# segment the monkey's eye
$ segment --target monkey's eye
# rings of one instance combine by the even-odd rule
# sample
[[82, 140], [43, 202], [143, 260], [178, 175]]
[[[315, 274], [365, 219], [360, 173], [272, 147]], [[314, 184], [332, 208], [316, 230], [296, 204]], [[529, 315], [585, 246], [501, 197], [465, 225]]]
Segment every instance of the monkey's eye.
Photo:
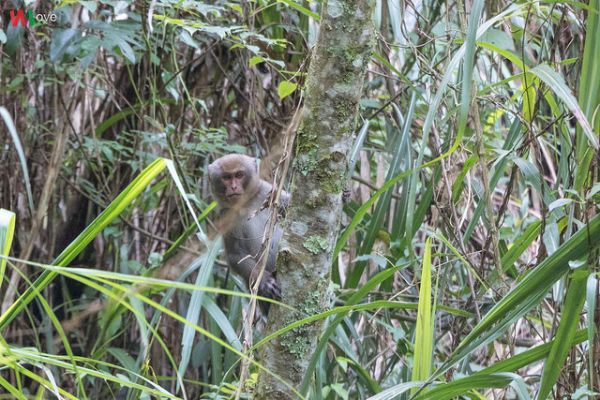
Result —
[[236, 171], [235, 178], [240, 179], [244, 177], [244, 172], [242, 171], [238, 171], [237, 173]]

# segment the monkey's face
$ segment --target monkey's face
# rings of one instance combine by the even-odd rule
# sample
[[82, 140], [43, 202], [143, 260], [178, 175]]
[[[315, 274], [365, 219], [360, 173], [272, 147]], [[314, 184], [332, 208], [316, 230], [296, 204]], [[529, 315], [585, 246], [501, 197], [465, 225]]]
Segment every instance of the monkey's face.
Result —
[[243, 155], [231, 154], [222, 157], [214, 161], [209, 167], [209, 178], [213, 195], [222, 206], [231, 206], [241, 201], [243, 202], [250, 196], [254, 194], [258, 181], [258, 171], [256, 159]]

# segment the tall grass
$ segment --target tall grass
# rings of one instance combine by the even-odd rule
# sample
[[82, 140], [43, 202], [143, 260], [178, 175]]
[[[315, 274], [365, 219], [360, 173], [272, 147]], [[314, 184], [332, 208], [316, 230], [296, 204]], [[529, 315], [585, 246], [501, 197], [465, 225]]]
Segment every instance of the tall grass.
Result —
[[[553, 398], [600, 393], [597, 327], [599, 219], [598, 147], [600, 87], [598, 67], [600, 2], [411, 2], [378, 1], [376, 17], [380, 36], [361, 104], [351, 168], [350, 197], [334, 253], [331, 310], [288, 323], [284, 329], [264, 337], [245, 314], [249, 295], [235, 289], [244, 285], [219, 262], [219, 243], [207, 234], [215, 204], [209, 202], [205, 170], [213, 156], [239, 150], [264, 158], [265, 169], [276, 164], [280, 137], [301, 96], [310, 44], [318, 25], [319, 3], [260, 1], [221, 4], [155, 2], [143, 11], [134, 3], [66, 2], [58, 12], [80, 19], [86, 33], [69, 26], [0, 32], [19, 46], [2, 45], [0, 111], [6, 132], [0, 152], [0, 269], [2, 297], [14, 275], [22, 282], [0, 321], [3, 362], [0, 385], [13, 398], [200, 398], [250, 398], [260, 361], [253, 358], [255, 350], [276, 336], [319, 319], [326, 324], [297, 397], [327, 399]], [[58, 165], [57, 181], [44, 184], [49, 166]], [[32, 216], [40, 214], [37, 240], [31, 240]], [[33, 243], [29, 260], [17, 260], [27, 242]], [[60, 136], [67, 139], [64, 152], [52, 152]], [[249, 376], [239, 374], [242, 361], [249, 366]], [[47, 212], [40, 208], [39, 199], [46, 198]], [[241, 340], [255, 334], [253, 345]]]

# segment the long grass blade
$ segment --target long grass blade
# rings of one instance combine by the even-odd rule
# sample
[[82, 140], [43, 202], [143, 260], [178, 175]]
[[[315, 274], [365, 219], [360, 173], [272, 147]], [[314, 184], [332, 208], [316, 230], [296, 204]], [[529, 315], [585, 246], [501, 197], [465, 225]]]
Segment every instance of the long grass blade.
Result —
[[571, 281], [566, 295], [566, 299], [563, 307], [559, 324], [550, 353], [545, 363], [537, 399], [545, 400], [550, 393], [559, 376], [571, 346], [571, 342], [575, 334], [580, 316], [585, 300], [585, 296], [581, 295], [585, 292], [587, 282], [588, 272], [585, 265], [573, 272]]
[[465, 338], [445, 363], [433, 374], [437, 377], [480, 345], [491, 341], [503, 333], [508, 326], [537, 305], [545, 296], [554, 283], [560, 279], [569, 269], [568, 261], [580, 259], [586, 255], [600, 244], [597, 240], [589, 239], [600, 236], [600, 215], [598, 215], [561, 245], [552, 256], [547, 258], [533, 270], [512, 290], [490, 310]]
[[[597, 116], [597, 107], [600, 102], [600, 70], [597, 65], [600, 54], [600, 13], [600, 1], [596, 0], [590, 0], [586, 21], [586, 36], [582, 59], [578, 99], [584, 114], [593, 124], [593, 129], [597, 135], [600, 130], [600, 120]], [[576, 136], [575, 155], [577, 164], [575, 174], [574, 186], [576, 190], [580, 191], [584, 188], [590, 172], [590, 166], [595, 152], [588, 146], [589, 134], [585, 131], [583, 126], [578, 126]]]
[[429, 236], [425, 243], [419, 292], [419, 297], [415, 335], [414, 354], [414, 361], [412, 373], [412, 380], [415, 381], [419, 380], [424, 381], [428, 379], [431, 373], [431, 369], [433, 356], [433, 324], [432, 301], [431, 274], [431, 239]]
[[581, 109], [576, 99], [566, 84], [561, 76], [548, 66], [543, 64], [529, 70], [529, 71], [534, 74], [550, 87], [565, 104], [574, 115], [586, 136], [590, 145], [595, 149], [598, 150], [600, 146], [591, 126], [586, 116]]
[[19, 136], [17, 132], [11, 116], [7, 109], [4, 107], [0, 106], [0, 115], [4, 121], [10, 134], [18, 156], [24, 180], [28, 201], [29, 209], [32, 216], [34, 213], [34, 205], [30, 179], [27, 164], [27, 162]]
[[[378, 202], [371, 218], [366, 234], [359, 251], [359, 254], [369, 254], [374, 244], [385, 217], [389, 211], [389, 207], [392, 195], [392, 191], [386, 191], [381, 197]], [[416, 99], [416, 95], [413, 91], [401, 135], [394, 139], [394, 142], [399, 143], [397, 150], [393, 152], [393, 157], [389, 167], [386, 179], [389, 180], [399, 172], [405, 152], [404, 148], [408, 147], [407, 139], [412, 125]], [[359, 260], [347, 278], [346, 287], [351, 288], [356, 287], [368, 262]]]
[[0, 278], [0, 287], [1, 287], [4, 277], [6, 265], [6, 258], [10, 251], [14, 234], [15, 222], [16, 217], [13, 212], [0, 208]]
[[597, 329], [595, 319], [596, 301], [600, 284], [599, 280], [594, 274], [590, 274], [587, 281], [586, 293], [587, 311], [587, 324], [588, 354], [588, 387], [593, 388], [596, 380], [598, 377], [593, 373], [594, 369], [594, 351], [597, 345], [594, 341], [594, 337]]
[[502, 388], [507, 386], [516, 380], [522, 380], [522, 378], [515, 374], [500, 372], [502, 373], [480, 374], [456, 381], [451, 384], [439, 386], [424, 394], [417, 396], [415, 400], [424, 400], [428, 399], [435, 400], [444, 400], [456, 398], [473, 390], [479, 389], [498, 388]]
[[[161, 173], [166, 166], [166, 160], [162, 158], [158, 158], [141, 172], [78, 237], [65, 248], [52, 264], [59, 266], [67, 266], [107, 225], [121, 214], [129, 204], [134, 201], [158, 174]], [[56, 272], [50, 271], [44, 271], [33, 284], [33, 287], [29, 287], [9, 308], [5, 313], [0, 316], [0, 331], [4, 330], [7, 326], [35, 297], [37, 293], [42, 291], [56, 276]]]
[[[198, 287], [202, 287], [206, 286], [212, 274], [215, 261], [221, 249], [221, 242], [217, 241], [212, 243], [197, 276], [195, 283]], [[181, 360], [179, 366], [179, 372], [181, 376], [184, 376], [188, 366], [194, 344], [195, 330], [192, 326], [185, 324], [183, 331], [181, 349]], [[204, 305], [204, 291], [194, 291], [191, 297], [186, 316], [186, 320], [196, 325], [199, 319], [201, 310]]]

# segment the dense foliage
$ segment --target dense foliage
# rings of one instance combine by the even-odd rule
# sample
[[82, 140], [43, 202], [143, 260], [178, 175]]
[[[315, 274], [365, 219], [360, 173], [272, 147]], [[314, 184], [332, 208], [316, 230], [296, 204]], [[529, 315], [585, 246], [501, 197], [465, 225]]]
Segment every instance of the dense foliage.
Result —
[[[299, 103], [319, 23], [320, 2], [268, 1], [203, 3], [199, 1], [73, 1], [33, 3], [32, 15], [56, 15], [55, 22], [13, 25], [9, 2], [2, 2], [0, 93], [0, 265], [2, 312], [0, 319], [0, 385], [10, 397], [107, 398], [245, 398], [251, 396], [260, 362], [252, 356], [263, 335], [247, 312], [248, 297], [240, 294], [238, 278], [227, 274], [211, 231], [212, 209], [205, 173], [209, 161], [226, 152], [242, 152], [262, 158], [263, 176], [269, 179], [282, 153], [282, 137]], [[333, 310], [288, 327], [297, 329], [312, 318], [326, 318], [324, 331], [301, 392], [320, 399], [468, 398], [584, 398], [600, 392], [599, 275], [600, 217], [595, 217], [600, 190], [598, 149], [600, 82], [596, 60], [600, 55], [600, 2], [377, 1], [375, 20], [378, 35], [360, 107], [348, 202], [332, 265]]]

